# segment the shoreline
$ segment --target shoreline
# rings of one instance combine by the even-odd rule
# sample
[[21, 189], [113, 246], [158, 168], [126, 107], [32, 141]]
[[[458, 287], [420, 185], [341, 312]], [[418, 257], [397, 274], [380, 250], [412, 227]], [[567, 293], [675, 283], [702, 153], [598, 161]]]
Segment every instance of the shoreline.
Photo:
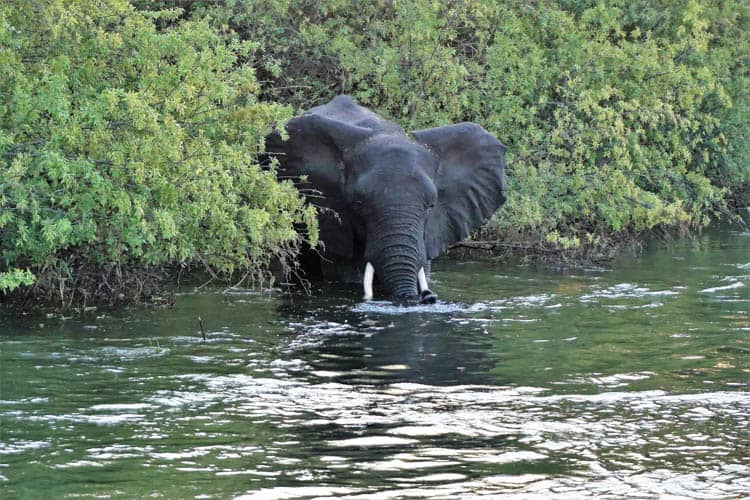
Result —
[[[87, 275], [77, 279], [85, 286], [72, 291], [74, 295], [62, 298], [50, 288], [39, 285], [45, 278], [40, 278], [34, 286], [21, 288], [0, 297], [0, 305], [5, 312], [14, 311], [16, 315], [83, 314], [96, 311], [114, 311], [135, 307], [172, 307], [178, 289], [187, 285], [197, 291], [210, 285], [228, 288], [242, 286], [253, 289], [280, 284], [286, 281], [279, 266], [245, 275], [243, 279], [215, 276], [206, 270], [188, 265], [171, 265], [127, 268], [123, 266], [109, 265], [89, 270]], [[725, 225], [733, 225], [747, 229], [750, 222], [750, 207], [741, 207], [736, 213], [742, 223], [725, 218], [716, 220], [704, 228], [657, 227], [647, 231], [617, 233], [607, 237], [604, 244], [585, 244], [573, 249], [555, 248], [538, 235], [528, 234], [510, 240], [492, 239], [487, 232], [480, 231], [477, 239], [470, 239], [452, 245], [440, 259], [458, 260], [475, 259], [497, 262], [518, 261], [521, 265], [532, 264], [568, 269], [591, 265], [605, 265], [617, 257], [628, 253], [637, 254], [643, 252], [646, 246], [655, 243], [667, 243], [695, 238], [704, 232]], [[92, 280], [92, 276], [117, 276], [119, 287]], [[300, 269], [292, 269], [292, 279], [295, 283], [305, 279]]]

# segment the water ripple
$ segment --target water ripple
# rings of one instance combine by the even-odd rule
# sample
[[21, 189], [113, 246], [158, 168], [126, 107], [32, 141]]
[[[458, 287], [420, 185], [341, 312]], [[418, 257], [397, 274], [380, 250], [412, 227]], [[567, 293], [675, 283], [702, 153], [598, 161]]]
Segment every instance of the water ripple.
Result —
[[174, 308], [97, 317], [32, 320], [2, 324], [1, 379], [0, 487], [8, 498], [142, 496], [214, 498], [522, 498], [750, 498], [750, 396], [748, 389], [748, 246], [739, 232], [695, 252], [690, 245], [613, 263], [609, 270], [551, 270], [492, 263], [441, 263], [434, 269], [435, 288], [443, 300], [433, 305], [402, 307], [380, 301], [355, 304], [351, 288], [315, 290], [313, 296], [287, 298], [240, 289], [179, 295]]

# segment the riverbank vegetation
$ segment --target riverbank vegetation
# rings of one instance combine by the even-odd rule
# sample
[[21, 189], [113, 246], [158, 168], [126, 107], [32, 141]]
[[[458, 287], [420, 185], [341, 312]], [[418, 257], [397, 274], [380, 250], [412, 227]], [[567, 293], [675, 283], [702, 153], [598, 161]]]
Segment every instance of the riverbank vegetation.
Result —
[[176, 21], [179, 11], [140, 13], [124, 0], [68, 2], [4, 1], [0, 6], [0, 232], [0, 288], [8, 290], [23, 284], [37, 296], [64, 306], [101, 300], [145, 300], [153, 293], [165, 266], [193, 266], [219, 277], [259, 277], [273, 259], [292, 260], [300, 241], [294, 225], [298, 224], [314, 242], [316, 229], [314, 208], [306, 207], [292, 183], [278, 183], [273, 173], [261, 170], [255, 161], [267, 131], [291, 117], [292, 108], [259, 100], [260, 86], [248, 59], [258, 44], [228, 39], [203, 20]]
[[0, 290], [33, 289], [48, 299], [113, 295], [112, 277], [164, 266], [193, 266], [221, 276], [259, 275], [277, 257], [291, 263], [303, 237], [315, 241], [314, 213], [287, 182], [280, 184], [255, 164], [265, 133], [296, 113], [344, 92], [409, 130], [467, 120], [480, 123], [508, 145], [508, 201], [477, 238], [543, 254], [610, 249], [615, 242], [658, 228], [701, 228], [714, 217], [730, 214], [750, 187], [750, 114], [748, 89], [750, 5], [742, 1], [567, 1], [408, 0], [361, 2], [334, 0], [123, 1], [39, 2], [11, 0], [0, 7]]

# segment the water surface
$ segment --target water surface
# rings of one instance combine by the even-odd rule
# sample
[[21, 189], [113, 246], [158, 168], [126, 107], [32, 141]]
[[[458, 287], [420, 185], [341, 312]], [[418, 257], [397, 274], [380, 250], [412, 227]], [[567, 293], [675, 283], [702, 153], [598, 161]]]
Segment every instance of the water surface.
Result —
[[[268, 498], [375, 498], [492, 496], [740, 498], [750, 496], [750, 231], [727, 229], [667, 248], [658, 245], [639, 256], [624, 256], [605, 267], [558, 271], [503, 263], [441, 261], [434, 267], [434, 288], [441, 298], [437, 305], [399, 309], [385, 302], [359, 303], [359, 290], [345, 287], [316, 289], [311, 297], [239, 290], [180, 294], [174, 309], [93, 313], [82, 318], [7, 319], [0, 326], [0, 493], [3, 498], [123, 497]], [[197, 317], [205, 324], [207, 340], [202, 339]]]

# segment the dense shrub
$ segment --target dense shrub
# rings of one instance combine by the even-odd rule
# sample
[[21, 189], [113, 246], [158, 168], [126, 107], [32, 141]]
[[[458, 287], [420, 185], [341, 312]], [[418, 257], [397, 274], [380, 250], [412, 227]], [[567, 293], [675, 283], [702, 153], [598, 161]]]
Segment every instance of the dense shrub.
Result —
[[697, 0], [659, 1], [569, 1], [407, 0], [368, 2], [283, 0], [239, 0], [222, 2], [182, 2], [187, 17], [201, 18], [208, 15], [218, 28], [258, 42], [256, 65], [265, 96], [304, 109], [344, 91], [410, 129], [466, 120], [481, 122], [509, 146], [509, 200], [487, 228], [491, 238], [532, 238], [539, 244], [561, 248], [606, 241], [613, 235], [665, 226], [704, 225], [717, 211], [724, 211], [726, 199], [750, 184], [748, 98], [750, 8], [746, 2]]
[[[309, 238], [315, 239], [314, 209], [305, 206], [296, 189], [289, 183], [278, 184], [273, 173], [260, 170], [255, 160], [267, 131], [292, 115], [290, 108], [258, 101], [259, 84], [248, 59], [257, 47], [250, 42], [227, 43], [205, 20], [179, 21], [174, 11], [143, 15], [124, 0], [47, 1], [8, 0], [0, 4], [0, 292], [35, 280], [40, 292], [53, 293], [61, 300], [71, 300], [76, 293], [137, 294], [143, 290], [113, 290], [106, 277], [116, 275], [118, 283], [139, 283], [121, 276], [131, 270], [176, 263], [195, 263], [215, 274], [260, 273], [273, 257], [293, 257], [299, 237], [294, 224], [309, 228]], [[102, 279], [86, 278], [93, 272]]]
[[299, 240], [294, 228], [306, 228], [315, 240], [314, 211], [304, 205], [291, 185], [281, 184], [254, 164], [265, 133], [293, 114], [345, 92], [410, 130], [466, 120], [480, 122], [508, 145], [509, 201], [485, 229], [484, 236], [561, 249], [605, 244], [613, 238], [656, 227], [702, 225], [750, 185], [750, 114], [748, 89], [750, 5], [745, 1], [673, 0], [538, 0], [379, 0], [367, 3], [347, 0], [138, 0], [31, 1], [10, 0], [0, 4], [0, 291], [34, 282], [48, 290], [71, 291], [87, 269], [119, 276], [123, 268], [197, 262], [214, 273], [259, 272], [272, 258], [293, 256]]

